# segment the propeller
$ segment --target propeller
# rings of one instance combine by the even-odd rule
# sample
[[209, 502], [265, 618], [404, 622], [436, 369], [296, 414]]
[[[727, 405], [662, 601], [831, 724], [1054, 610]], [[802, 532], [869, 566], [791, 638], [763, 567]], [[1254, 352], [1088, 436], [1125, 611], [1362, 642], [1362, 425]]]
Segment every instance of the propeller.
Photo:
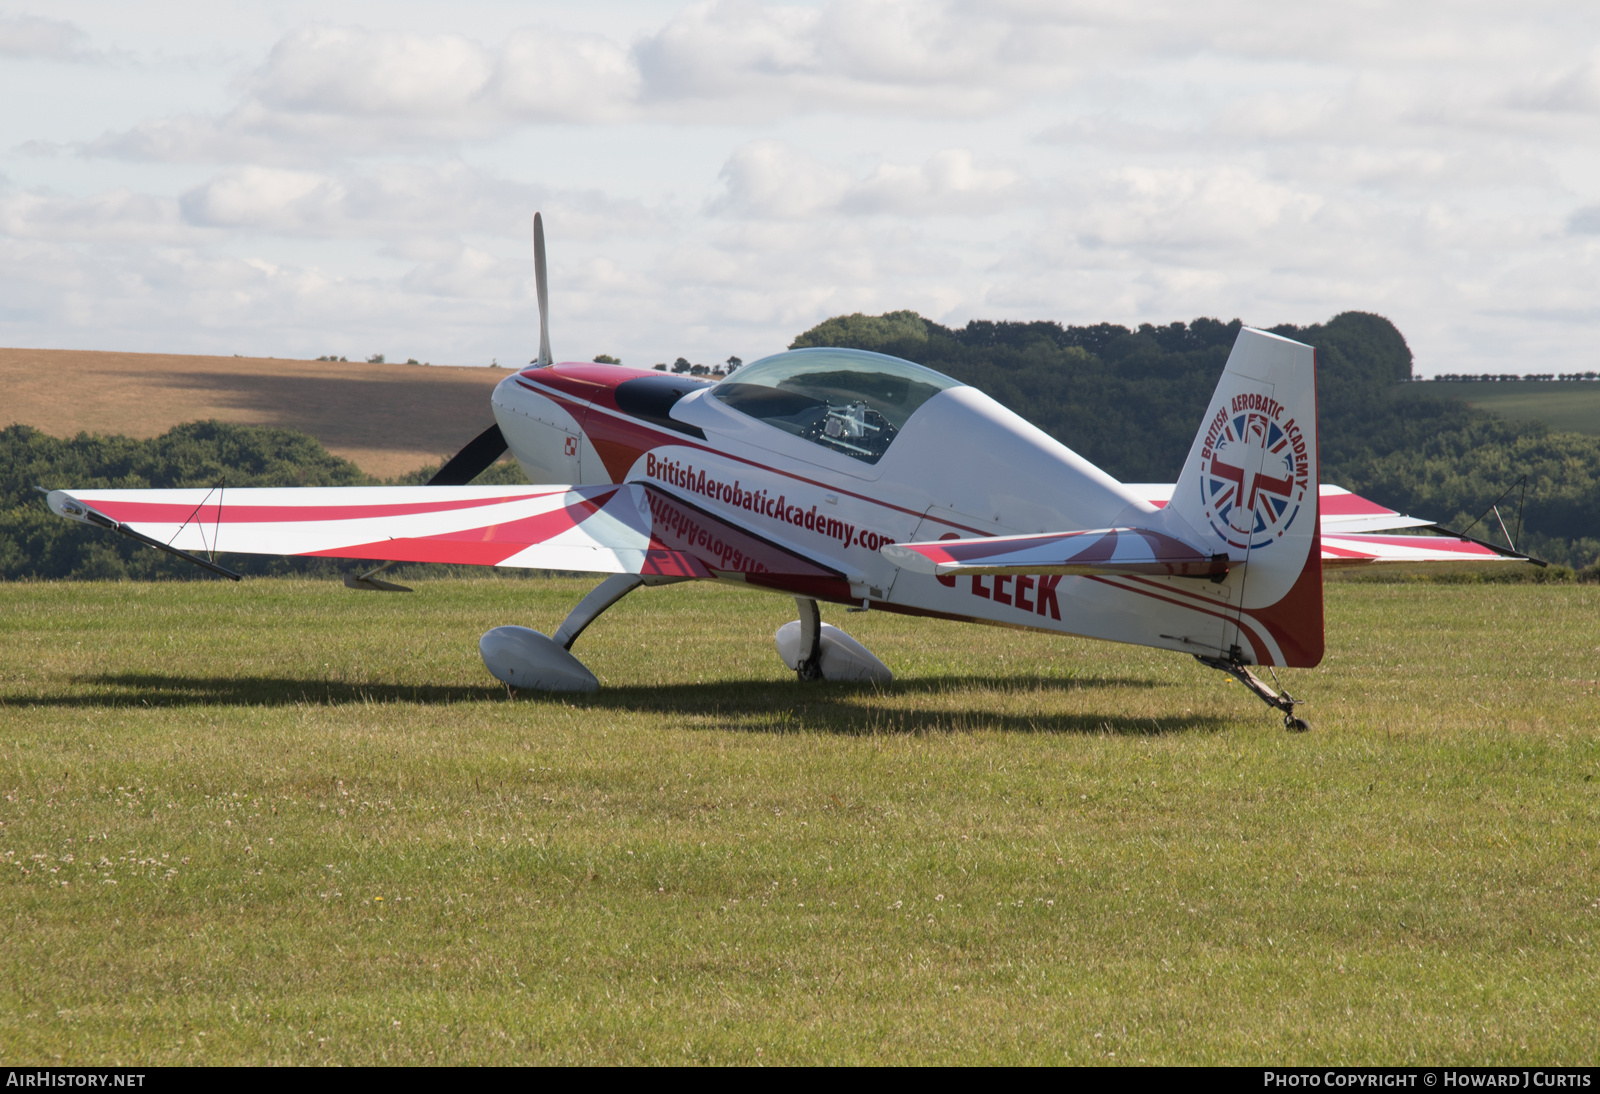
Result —
[[540, 340], [539, 355], [533, 364], [541, 368], [552, 364], [547, 317], [548, 303], [546, 259], [544, 233], [541, 214], [536, 211], [533, 228], [536, 287], [540, 324]]
[[[495, 463], [507, 450], [508, 446], [499, 426], [495, 423], [466, 445], [431, 478], [426, 485], [465, 485]], [[552, 364], [548, 327], [548, 299], [545, 245], [542, 215], [536, 211], [533, 228], [535, 263], [536, 290], [540, 321], [540, 344], [538, 357], [531, 363], [541, 368]]]
[[509, 448], [498, 424], [489, 427], [470, 442], [440, 469], [425, 485], [432, 486], [448, 486], [465, 485], [495, 463]]

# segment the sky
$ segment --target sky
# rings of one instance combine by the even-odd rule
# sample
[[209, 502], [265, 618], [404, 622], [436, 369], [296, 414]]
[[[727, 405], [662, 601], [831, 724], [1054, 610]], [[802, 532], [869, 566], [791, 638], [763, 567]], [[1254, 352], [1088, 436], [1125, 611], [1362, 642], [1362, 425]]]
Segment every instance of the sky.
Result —
[[525, 363], [538, 349], [530, 222], [542, 210], [549, 249], [551, 342], [558, 361], [612, 354], [630, 365], [764, 357], [829, 315], [909, 309], [953, 327], [975, 318], [1159, 324], [1208, 316], [1262, 326], [1317, 323], [1352, 308], [1389, 316], [1412, 345], [1418, 374], [1600, 370], [1600, 4], [1413, 0], [1390, 3], [851, 0], [819, 3], [473, 0], [438, 3], [55, 0], [0, 10], [0, 346], [293, 357], [339, 355], [475, 365]]

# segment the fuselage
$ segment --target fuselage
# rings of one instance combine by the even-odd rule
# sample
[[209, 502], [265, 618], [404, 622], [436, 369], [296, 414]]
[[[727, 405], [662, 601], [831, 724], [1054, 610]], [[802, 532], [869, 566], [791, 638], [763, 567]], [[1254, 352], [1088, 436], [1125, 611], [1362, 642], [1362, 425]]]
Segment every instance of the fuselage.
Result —
[[[714, 576], [831, 601], [896, 611], [1190, 649], [1223, 641], [1219, 621], [1229, 614], [1230, 583], [1061, 576], [942, 577], [900, 570], [878, 551], [887, 543], [1094, 529], [1149, 522], [1158, 509], [1132, 490], [978, 390], [948, 380], [890, 432], [893, 440], [869, 459], [848, 438], [863, 429], [845, 410], [829, 408], [828, 436], [744, 412], [727, 387], [658, 372], [583, 362], [525, 369], [501, 382], [492, 396], [496, 419], [513, 454], [533, 482], [646, 483], [672, 512], [656, 512], [657, 523], [727, 525], [765, 542], [774, 550], [760, 559], [736, 557], [731, 545], [709, 566]], [[865, 370], [888, 358], [859, 353]], [[1196, 619], [1208, 637], [1193, 640]]]

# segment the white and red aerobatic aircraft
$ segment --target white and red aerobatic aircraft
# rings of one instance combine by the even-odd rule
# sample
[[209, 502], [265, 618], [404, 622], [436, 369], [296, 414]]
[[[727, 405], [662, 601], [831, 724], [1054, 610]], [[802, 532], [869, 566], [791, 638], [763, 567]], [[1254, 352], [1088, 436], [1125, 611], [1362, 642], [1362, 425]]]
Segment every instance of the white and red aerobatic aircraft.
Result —
[[[805, 349], [769, 356], [712, 385], [655, 371], [586, 363], [553, 364], [549, 353], [542, 224], [534, 232], [542, 346], [537, 362], [500, 382], [491, 397], [495, 423], [424, 486], [284, 489], [56, 490], [47, 497], [56, 514], [118, 530], [173, 553], [227, 552], [532, 568], [610, 574], [550, 637], [522, 627], [496, 627], [479, 641], [488, 671], [512, 688], [593, 690], [599, 682], [569, 651], [576, 638], [597, 616], [638, 586], [692, 580], [735, 582], [795, 597], [801, 617], [776, 633], [780, 656], [804, 679], [890, 680], [890, 670], [848, 635], [821, 622], [818, 602], [1077, 635], [1178, 651], [1239, 678], [1297, 729], [1293, 699], [1258, 680], [1249, 666], [1316, 666], [1324, 653], [1322, 568], [1390, 562], [1479, 561], [1526, 557], [1454, 536], [1379, 534], [1429, 525], [1319, 482], [1314, 349], [1260, 330], [1242, 329], [1175, 485], [1123, 484], [976, 389], [906, 360], [858, 350]], [[536, 486], [465, 486], [508, 449]], [[347, 584], [394, 589], [373, 571]]]

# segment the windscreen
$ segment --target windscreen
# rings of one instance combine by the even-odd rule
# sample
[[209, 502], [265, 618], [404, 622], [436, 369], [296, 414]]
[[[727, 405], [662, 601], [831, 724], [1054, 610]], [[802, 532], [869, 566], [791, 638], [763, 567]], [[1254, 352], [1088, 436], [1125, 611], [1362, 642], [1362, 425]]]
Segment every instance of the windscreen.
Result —
[[732, 408], [802, 438], [870, 464], [878, 462], [913, 413], [937, 392], [959, 385], [957, 381], [925, 367], [901, 359], [860, 350], [832, 349], [802, 349], [766, 358], [745, 367], [712, 388], [711, 395]]

